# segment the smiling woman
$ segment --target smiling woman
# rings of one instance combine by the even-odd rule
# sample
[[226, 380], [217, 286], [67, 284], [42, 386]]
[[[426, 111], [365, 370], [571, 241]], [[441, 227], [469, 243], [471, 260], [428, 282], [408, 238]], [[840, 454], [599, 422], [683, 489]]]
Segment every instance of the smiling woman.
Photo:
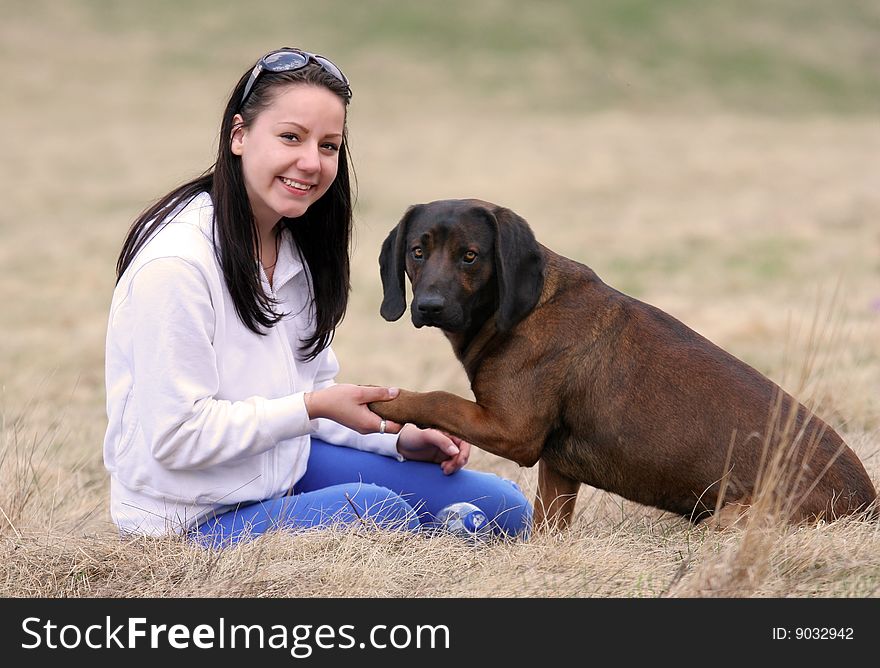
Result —
[[532, 509], [515, 485], [492, 474], [461, 470], [468, 460], [471, 444], [440, 432], [381, 420], [366, 404], [395, 398], [394, 388], [335, 384], [339, 365], [329, 345], [348, 302], [352, 209], [346, 141], [346, 111], [352, 92], [340, 69], [323, 56], [286, 48], [268, 54], [240, 78], [224, 110], [217, 161], [207, 173], [173, 190], [134, 222], [119, 257], [106, 343], [107, 428], [103, 456], [111, 477], [111, 514], [122, 533], [186, 533], [205, 545], [221, 546], [277, 527], [306, 528], [370, 520], [383, 527], [418, 530], [449, 503], [475, 502], [502, 535], [528, 534]]

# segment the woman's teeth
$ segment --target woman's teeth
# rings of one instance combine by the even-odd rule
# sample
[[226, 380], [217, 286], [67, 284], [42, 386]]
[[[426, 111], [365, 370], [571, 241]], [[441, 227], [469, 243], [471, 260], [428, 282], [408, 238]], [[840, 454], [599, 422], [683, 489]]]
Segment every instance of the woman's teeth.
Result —
[[310, 189], [311, 185], [301, 183], [282, 177], [281, 179], [283, 183], [290, 187], [300, 190], [306, 191]]

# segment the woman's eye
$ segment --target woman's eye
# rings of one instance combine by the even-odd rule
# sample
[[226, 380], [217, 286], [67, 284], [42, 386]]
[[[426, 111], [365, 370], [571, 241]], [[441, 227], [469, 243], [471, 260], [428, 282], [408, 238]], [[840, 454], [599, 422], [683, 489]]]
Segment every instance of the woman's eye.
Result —
[[423, 259], [424, 255], [423, 249], [420, 247], [416, 247], [412, 249], [412, 256], [416, 259]]
[[338, 152], [339, 150], [339, 146], [335, 144], [331, 143], [326, 143], [322, 145], [323, 149], [330, 152]]
[[286, 140], [287, 141], [298, 141], [298, 137], [296, 134], [290, 133], [285, 133], [279, 136], [281, 137], [281, 138]]
[[477, 256], [477, 253], [473, 251], [468, 251], [464, 253], [463, 259], [465, 263], [470, 264], [474, 262]]

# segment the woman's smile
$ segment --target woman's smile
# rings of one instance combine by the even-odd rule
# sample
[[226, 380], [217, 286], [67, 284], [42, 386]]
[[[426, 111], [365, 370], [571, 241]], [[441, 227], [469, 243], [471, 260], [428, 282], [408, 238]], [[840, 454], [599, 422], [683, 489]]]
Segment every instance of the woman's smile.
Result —
[[279, 177], [279, 179], [289, 192], [293, 195], [298, 196], [302, 196], [311, 191], [314, 186], [314, 184], [309, 183], [284, 177]]

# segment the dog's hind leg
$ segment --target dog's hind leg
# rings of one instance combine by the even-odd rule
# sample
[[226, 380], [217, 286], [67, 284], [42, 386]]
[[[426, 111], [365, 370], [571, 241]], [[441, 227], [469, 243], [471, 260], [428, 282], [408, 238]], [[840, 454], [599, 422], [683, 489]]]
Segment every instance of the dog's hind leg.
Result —
[[538, 464], [538, 491], [534, 509], [535, 529], [541, 531], [567, 528], [570, 524], [575, 508], [580, 482], [562, 474], [551, 466], [542, 458]]
[[720, 531], [731, 528], [742, 528], [745, 526], [751, 507], [750, 499], [740, 499], [742, 500], [728, 502], [724, 503], [718, 510], [705, 520], [705, 524], [708, 528]]

